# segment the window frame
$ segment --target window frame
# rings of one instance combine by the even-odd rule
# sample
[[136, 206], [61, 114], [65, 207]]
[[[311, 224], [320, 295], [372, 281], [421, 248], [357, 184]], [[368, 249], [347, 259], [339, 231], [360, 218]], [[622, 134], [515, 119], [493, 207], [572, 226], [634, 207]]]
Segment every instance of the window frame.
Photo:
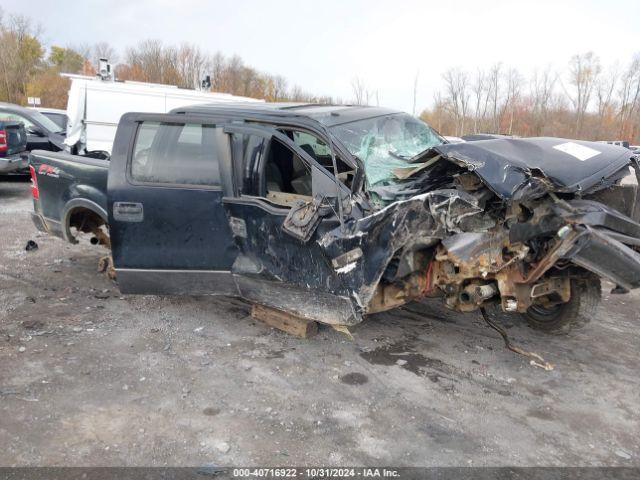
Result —
[[[224, 182], [219, 150], [222, 146], [216, 140], [215, 149], [215, 159], [218, 163], [218, 185], [214, 185], [165, 182], [154, 182], [135, 179], [132, 174], [133, 159], [138, 138], [142, 125], [146, 122], [151, 123], [155, 122], [161, 124], [179, 124], [184, 126], [190, 124], [206, 125], [222, 132], [224, 124], [212, 118], [194, 117], [178, 114], [143, 114], [135, 118], [135, 131], [131, 138], [131, 142], [127, 154], [127, 159], [125, 173], [125, 178], [128, 184], [135, 186], [197, 190], [223, 191]], [[179, 139], [179, 135], [175, 139]]]
[[[328, 168], [323, 165], [316, 159], [312, 158], [316, 165], [312, 164], [309, 166], [320, 168], [327, 172], [337, 180], [342, 187], [353, 194], [355, 192], [353, 184], [355, 184], [360, 168], [356, 165], [351, 165], [351, 162], [345, 160], [342, 152], [338, 147], [335, 140], [333, 142], [334, 150], [334, 154], [336, 158], [336, 164], [341, 163], [352, 168], [354, 173], [353, 183], [351, 187], [347, 185], [338, 177], [339, 173], [333, 172]], [[331, 149], [325, 138], [314, 131], [304, 127], [286, 125], [284, 126], [277, 126], [275, 127], [280, 133], [291, 132], [293, 136], [296, 132], [304, 133], [314, 137], [326, 145], [329, 150]], [[291, 139], [291, 144], [308, 155], [308, 153], [301, 148], [301, 145], [296, 144], [295, 139]]]
[[[341, 181], [330, 171], [310, 156], [290, 139], [284, 132], [288, 130], [305, 132], [315, 136], [324, 141], [322, 137], [315, 132], [301, 126], [285, 124], [261, 122], [253, 122], [233, 123], [227, 122], [226, 125], [222, 125], [223, 131], [227, 134], [232, 134], [236, 133], [260, 136], [266, 139], [266, 142], [262, 152], [262, 156], [261, 165], [253, 169], [252, 174], [254, 180], [257, 176], [261, 185], [264, 178], [264, 172], [271, 142], [275, 139], [279, 140], [285, 146], [291, 150], [312, 168], [312, 176], [314, 167], [322, 175], [326, 177], [333, 183], [337, 181], [342, 197], [346, 198], [353, 194], [352, 190]], [[239, 194], [239, 198], [244, 197], [254, 199], [260, 199], [270, 203], [270, 201], [266, 196], [249, 194], [244, 192]], [[289, 207], [280, 207], [281, 208], [291, 208]]]
[[[267, 140], [265, 143], [260, 160], [253, 171], [254, 184], [257, 176], [257, 181], [259, 192], [257, 196], [268, 199], [269, 190], [267, 188], [267, 165], [270, 157], [274, 142], [278, 142], [283, 147], [289, 150], [293, 156], [298, 156], [299, 160], [304, 163], [308, 170], [309, 176], [312, 180], [314, 166], [296, 152], [291, 146], [274, 136]], [[313, 197], [313, 191], [311, 195], [303, 195], [292, 192], [280, 192], [282, 193], [286, 193], [303, 196], [312, 199]], [[263, 191], [265, 195], [261, 195]]]

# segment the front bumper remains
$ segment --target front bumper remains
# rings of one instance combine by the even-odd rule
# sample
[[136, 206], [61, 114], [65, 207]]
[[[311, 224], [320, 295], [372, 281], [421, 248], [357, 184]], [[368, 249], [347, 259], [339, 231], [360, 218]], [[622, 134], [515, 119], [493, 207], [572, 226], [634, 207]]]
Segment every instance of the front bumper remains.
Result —
[[640, 287], [640, 253], [619, 241], [615, 239], [605, 231], [586, 227], [573, 227], [578, 230], [578, 234], [572, 241], [573, 245], [563, 257], [575, 264], [595, 273], [600, 276], [608, 279], [617, 285], [629, 290]]

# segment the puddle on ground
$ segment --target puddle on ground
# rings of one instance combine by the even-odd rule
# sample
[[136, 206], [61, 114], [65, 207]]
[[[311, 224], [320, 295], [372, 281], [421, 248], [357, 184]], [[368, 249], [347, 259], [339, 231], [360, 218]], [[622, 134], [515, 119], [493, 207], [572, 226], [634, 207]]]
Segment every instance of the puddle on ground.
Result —
[[374, 350], [360, 353], [360, 356], [371, 364], [387, 366], [397, 365], [419, 376], [427, 377], [433, 382], [438, 382], [440, 378], [449, 378], [444, 375], [455, 375], [455, 369], [450, 365], [445, 363], [438, 359], [426, 357], [423, 355], [414, 351], [412, 347], [406, 344], [400, 343], [380, 347]]
[[368, 382], [368, 377], [361, 373], [356, 372], [352, 372], [344, 375], [339, 378], [344, 383], [350, 385], [361, 385]]

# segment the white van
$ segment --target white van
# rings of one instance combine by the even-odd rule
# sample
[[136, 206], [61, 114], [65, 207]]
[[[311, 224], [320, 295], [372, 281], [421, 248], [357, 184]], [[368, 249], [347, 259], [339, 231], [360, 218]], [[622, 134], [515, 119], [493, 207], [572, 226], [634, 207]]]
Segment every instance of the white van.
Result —
[[82, 154], [89, 152], [103, 151], [110, 154], [118, 123], [123, 113], [132, 112], [166, 113], [175, 108], [197, 104], [235, 102], [261, 102], [265, 101], [246, 97], [234, 96], [230, 94], [183, 89], [176, 86], [128, 81], [122, 82], [80, 75], [62, 74], [71, 79], [71, 87], [69, 91], [67, 109], [68, 119], [65, 142], [73, 153]]

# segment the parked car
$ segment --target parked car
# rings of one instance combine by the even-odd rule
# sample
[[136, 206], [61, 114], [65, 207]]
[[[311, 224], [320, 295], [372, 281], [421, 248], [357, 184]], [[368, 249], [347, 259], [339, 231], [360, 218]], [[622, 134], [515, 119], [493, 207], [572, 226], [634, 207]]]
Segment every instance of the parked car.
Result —
[[[502, 139], [448, 144], [425, 123], [404, 113], [382, 108], [294, 104], [196, 105], [165, 114], [128, 113], [120, 120], [110, 162], [76, 157], [65, 153], [34, 152], [32, 165], [35, 225], [73, 242], [81, 231], [94, 235], [93, 242], [110, 246], [120, 290], [124, 293], [153, 294], [232, 294], [303, 317], [334, 325], [355, 325], [367, 314], [394, 308], [424, 296], [440, 296], [451, 309], [468, 312], [492, 303], [521, 316], [533, 327], [556, 332], [582, 325], [592, 317], [600, 297], [600, 278], [609, 279], [624, 291], [640, 287], [640, 224], [633, 220], [635, 200], [619, 212], [598, 201], [601, 192], [625, 188], [620, 180], [632, 174], [632, 153], [618, 146], [554, 138]], [[636, 199], [637, 183], [630, 187]]]
[[15, 173], [23, 173], [27, 171], [29, 158], [26, 150], [27, 146], [27, 135], [24, 125], [20, 122], [4, 121], [0, 120], [0, 174]]
[[44, 108], [39, 107], [33, 108], [39, 112], [44, 116], [48, 118], [54, 122], [59, 128], [61, 132], [66, 132], [68, 120], [68, 118], [66, 110], [49, 108]]
[[27, 135], [27, 150], [30, 151], [35, 149], [53, 151], [65, 150], [64, 138], [65, 140], [65, 132], [59, 126], [36, 110], [31, 109], [12, 104], [0, 102], [0, 120], [13, 121], [21, 122], [25, 127]]

